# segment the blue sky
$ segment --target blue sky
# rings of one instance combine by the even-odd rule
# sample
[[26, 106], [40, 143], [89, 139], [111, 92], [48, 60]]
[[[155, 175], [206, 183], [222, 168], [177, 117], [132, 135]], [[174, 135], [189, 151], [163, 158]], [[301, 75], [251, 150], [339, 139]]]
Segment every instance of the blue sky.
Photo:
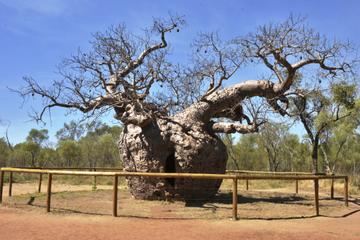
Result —
[[[39, 103], [30, 101], [25, 103], [21, 109], [22, 99], [6, 88], [19, 88], [22, 84], [22, 77], [30, 75], [43, 84], [50, 84], [52, 79], [56, 78], [55, 67], [61, 60], [75, 52], [78, 47], [86, 49], [92, 33], [103, 30], [112, 25], [124, 22], [132, 31], [137, 32], [151, 24], [153, 17], [165, 17], [170, 12], [186, 15], [187, 27], [177, 35], [170, 37], [174, 55], [183, 60], [189, 56], [189, 45], [199, 32], [218, 31], [224, 39], [245, 34], [255, 29], [258, 25], [274, 21], [280, 21], [286, 19], [290, 13], [306, 15], [310, 25], [331, 38], [348, 39], [360, 46], [360, 19], [359, 15], [360, 1], [354, 0], [316, 0], [308, 1], [270, 0], [272, 1], [258, 0], [199, 1], [193, 0], [171, 1], [143, 0], [139, 1], [73, 0], [0, 0], [0, 120], [12, 122], [9, 131], [10, 140], [15, 143], [23, 141], [31, 128], [40, 128], [44, 126], [29, 121], [28, 113], [32, 107], [36, 108]], [[52, 120], [47, 122], [46, 128], [50, 130], [51, 140], [55, 141], [54, 134], [63, 124], [76, 116], [64, 116], [64, 110], [56, 109], [52, 113]], [[239, 73], [239, 82], [250, 78], [254, 79], [258, 76], [258, 72], [255, 68]], [[0, 124], [0, 138], [5, 134], [5, 126]], [[116, 124], [108, 115], [104, 121]]]

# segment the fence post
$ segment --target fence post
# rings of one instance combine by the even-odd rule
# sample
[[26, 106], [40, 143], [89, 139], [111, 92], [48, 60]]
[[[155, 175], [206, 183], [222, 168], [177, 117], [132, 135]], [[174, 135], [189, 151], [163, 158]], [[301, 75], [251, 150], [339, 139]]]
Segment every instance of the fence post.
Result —
[[345, 202], [345, 206], [349, 207], [348, 206], [348, 176], [346, 176], [344, 180], [345, 180], [344, 183], [344, 188]]
[[0, 169], [0, 203], [2, 203], [3, 192], [4, 178], [4, 171], [1, 171]]
[[[93, 177], [93, 184], [92, 189], [94, 192], [97, 188], [97, 178], [95, 174]], [[93, 168], [93, 171], [96, 172], [96, 168]]]
[[334, 180], [332, 177], [331, 182], [331, 194], [330, 198], [333, 199], [334, 199]]
[[315, 204], [316, 216], [319, 216], [319, 183], [318, 179], [314, 179], [314, 184], [315, 200]]
[[41, 193], [42, 179], [42, 173], [40, 173], [39, 178], [38, 189], [38, 193]]
[[118, 191], [118, 176], [116, 175], [114, 176], [113, 187], [113, 216], [116, 217], [117, 217], [117, 207]]
[[237, 191], [237, 183], [238, 179], [236, 178], [237, 177], [233, 178], [233, 196], [232, 200], [233, 204], [233, 220], [238, 220], [237, 213], [238, 196]]
[[52, 174], [50, 173], [48, 173], [48, 179], [47, 194], [47, 203], [46, 201], [47, 207], [47, 212], [50, 212], [51, 199], [51, 195], [52, 179]]
[[246, 179], [246, 190], [249, 190], [249, 181], [250, 180]]
[[12, 190], [13, 176], [13, 172], [10, 172], [9, 175], [9, 191], [8, 194], [10, 198], [12, 195]]
[[295, 185], [295, 191], [297, 195], [298, 193], [298, 180], [296, 180]]

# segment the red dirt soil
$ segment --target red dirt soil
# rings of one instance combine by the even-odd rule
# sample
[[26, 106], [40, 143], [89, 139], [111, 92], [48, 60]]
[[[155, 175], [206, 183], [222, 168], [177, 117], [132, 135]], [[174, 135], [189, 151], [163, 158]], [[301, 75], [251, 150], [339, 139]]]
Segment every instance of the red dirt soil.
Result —
[[240, 239], [244, 240], [249, 239], [290, 239], [295, 240], [300, 239], [333, 240], [331, 239], [354, 240], [360, 240], [360, 211], [356, 212], [346, 217], [333, 218], [325, 217], [319, 217], [307, 219], [275, 220], [241, 220], [237, 221], [225, 220], [185, 220], [167, 219], [115, 218], [108, 216], [60, 215], [58, 214], [46, 214], [30, 212], [12, 208], [0, 207], [0, 240], [29, 240], [34, 239], [38, 240], [47, 239], [55, 240], [62, 239], [75, 239], [79, 240], [92, 239], [105, 239], [109, 240], [114, 239], [174, 239], [178, 240], [185, 239], [207, 240], [218, 239]]

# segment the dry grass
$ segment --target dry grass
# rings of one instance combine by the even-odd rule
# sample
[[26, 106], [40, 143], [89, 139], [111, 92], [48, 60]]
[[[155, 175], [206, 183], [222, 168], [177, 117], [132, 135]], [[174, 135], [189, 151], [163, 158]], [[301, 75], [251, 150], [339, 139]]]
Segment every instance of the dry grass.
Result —
[[[249, 180], [249, 190], [266, 191], [284, 192], [291, 193], [295, 193], [295, 181], [285, 180]], [[313, 181], [309, 180], [303, 180], [298, 182], [299, 193], [308, 194], [314, 194], [314, 188]], [[330, 196], [331, 180], [319, 180], [319, 193], [326, 196]], [[339, 197], [344, 195], [344, 184], [343, 180], [335, 180], [334, 185], [335, 196]], [[360, 195], [360, 190], [356, 186], [349, 184], [349, 194], [356, 196]], [[220, 188], [230, 190], [232, 187], [232, 182], [228, 180], [225, 180]], [[239, 191], [246, 190], [246, 180], [239, 180], [238, 184], [239, 188]]]
[[[239, 198], [238, 215], [244, 219], [276, 219], [305, 218], [314, 216], [313, 193], [312, 181], [299, 181], [299, 195], [294, 194], [295, 190], [295, 183], [288, 181], [250, 181], [250, 191], [245, 191], [245, 181], [239, 181]], [[230, 218], [232, 213], [231, 194], [232, 182], [225, 180], [217, 197], [210, 201], [198, 202], [190, 206], [181, 201], [168, 202], [164, 201], [146, 201], [133, 199], [124, 184], [119, 185], [119, 207], [118, 212], [119, 216], [130, 216], [144, 218], [172, 218], [219, 219]], [[55, 181], [53, 185], [52, 206], [52, 212], [58, 214], [80, 214], [103, 215], [112, 215], [112, 196], [111, 185], [98, 185], [98, 191], [91, 191], [91, 184], [75, 185], [65, 184], [61, 181]], [[5, 197], [4, 204], [9, 207], [22, 209], [28, 211], [45, 211], [46, 197], [44, 193], [35, 194], [36, 182], [23, 184], [14, 184], [13, 189], [14, 196], [10, 198]], [[343, 186], [340, 181], [335, 183], [335, 200], [329, 200], [330, 181], [320, 181], [320, 214], [328, 216], [341, 216], [359, 208], [359, 204], [351, 203], [349, 207], [345, 207], [343, 200]], [[27, 204], [31, 196], [35, 198], [31, 205]], [[42, 188], [46, 190], [46, 180]], [[7, 188], [3, 191], [6, 196]]]

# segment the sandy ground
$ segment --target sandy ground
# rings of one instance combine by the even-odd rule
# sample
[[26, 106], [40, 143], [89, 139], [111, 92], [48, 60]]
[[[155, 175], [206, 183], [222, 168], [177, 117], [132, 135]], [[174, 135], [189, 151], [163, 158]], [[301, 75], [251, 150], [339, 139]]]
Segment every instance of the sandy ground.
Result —
[[339, 239], [346, 240], [351, 239], [356, 240], [360, 240], [360, 211], [344, 218], [336, 218], [320, 217], [309, 219], [287, 220], [275, 220], [271, 221], [261, 220], [242, 220], [238, 221], [222, 220], [192, 220], [158, 219], [120, 218], [116, 218], [100, 216], [85, 216], [81, 215], [63, 216], [59, 215], [22, 212], [23, 210], [11, 209], [0, 207], [0, 239], [13, 240], [34, 239], [38, 240], [45, 239], [75, 239], [79, 240], [92, 239], [175, 239], [179, 240], [184, 239], [210, 240], [215, 239], [295, 239], [309, 239], [325, 240]]
[[[33, 194], [36, 184], [17, 184], [14, 188], [13, 197], [7, 197], [7, 188], [4, 189], [4, 202], [0, 209], [0, 240], [75, 239], [79, 240], [92, 239], [192, 239], [200, 240], [225, 239], [308, 239], [325, 240], [340, 239], [345, 240], [352, 239], [360, 240], [360, 199], [352, 197], [349, 207], [345, 207], [339, 193], [337, 200], [330, 200], [326, 195], [326, 191], [321, 195], [320, 208], [321, 217], [314, 217], [314, 212], [312, 195], [305, 193], [301, 195], [295, 195], [285, 189], [279, 189], [275, 192], [259, 191], [239, 191], [239, 197], [238, 214], [241, 219], [237, 221], [230, 220], [231, 212], [231, 196], [225, 192], [218, 200], [199, 207], [185, 207], [183, 202], [174, 202], [170, 203], [153, 201], [144, 201], [132, 199], [125, 189], [119, 188], [119, 206], [118, 210], [120, 217], [115, 218], [111, 216], [112, 198], [110, 186], [99, 186], [100, 191], [90, 191], [91, 185], [77, 185], [55, 184], [55, 193], [52, 197], [52, 213], [45, 213], [45, 194]], [[31, 196], [35, 196], [35, 202], [31, 205], [25, 204]]]

